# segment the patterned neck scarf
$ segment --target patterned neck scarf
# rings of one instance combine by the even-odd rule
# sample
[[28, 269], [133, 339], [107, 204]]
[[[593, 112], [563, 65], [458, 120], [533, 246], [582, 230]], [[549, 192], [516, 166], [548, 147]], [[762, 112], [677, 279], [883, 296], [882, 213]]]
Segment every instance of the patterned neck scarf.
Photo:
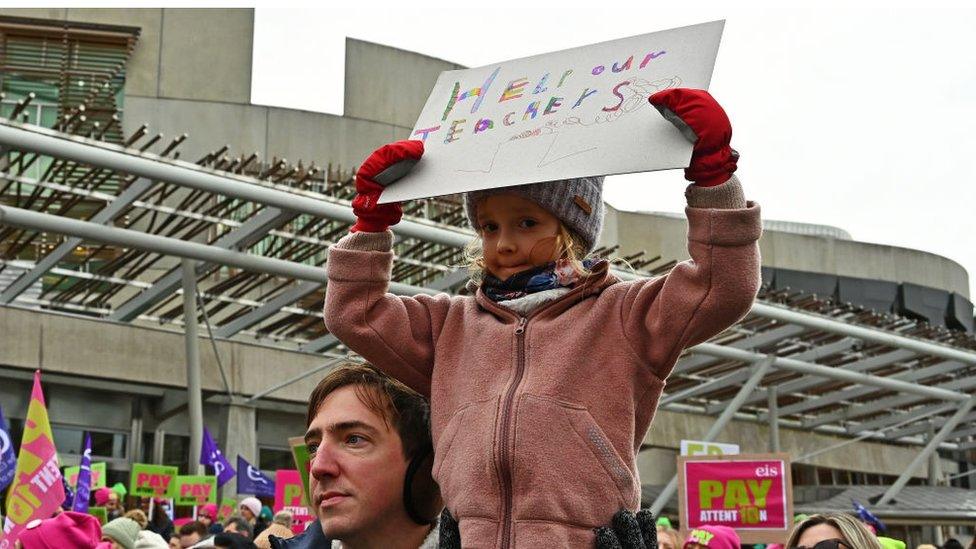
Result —
[[[573, 288], [580, 282], [581, 276], [575, 270], [569, 260], [561, 259], [516, 274], [503, 281], [490, 274], [486, 274], [481, 286], [486, 296], [494, 302], [499, 302], [515, 299], [538, 292], [558, 288]], [[598, 260], [592, 259], [584, 259], [581, 265], [590, 272]]]

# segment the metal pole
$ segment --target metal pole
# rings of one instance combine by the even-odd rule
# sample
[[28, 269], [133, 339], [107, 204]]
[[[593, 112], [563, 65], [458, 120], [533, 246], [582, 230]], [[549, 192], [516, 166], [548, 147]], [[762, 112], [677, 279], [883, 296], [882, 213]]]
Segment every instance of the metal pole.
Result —
[[[79, 237], [92, 241], [207, 262], [239, 267], [246, 270], [271, 274], [301, 280], [324, 283], [327, 277], [324, 268], [254, 255], [200, 243], [184, 241], [117, 227], [88, 222], [6, 206], [0, 206], [0, 224]], [[411, 295], [423, 293], [434, 295], [441, 292], [424, 288], [391, 282], [389, 288], [392, 293]]]
[[[703, 439], [704, 442], [712, 442], [721, 432], [724, 427], [735, 415], [740, 407], [751, 395], [774, 362], [773, 357], [766, 357], [756, 362], [753, 367], [753, 372], [749, 379], [743, 385], [729, 404], [723, 411], [713, 424]], [[652, 513], [657, 516], [677, 490], [678, 477], [676, 474], [658, 496], [650, 508]]]
[[[775, 357], [775, 367], [779, 369], [871, 386], [948, 401], [965, 401], [970, 398], [968, 394], [941, 388], [933, 387], [846, 370], [840, 367], [833, 367], [782, 357]], [[731, 347], [708, 343], [704, 343], [688, 349], [692, 352], [746, 362], [753, 362], [766, 356], [765, 355]]]
[[[19, 150], [27, 150], [55, 157], [77, 161], [130, 174], [267, 205], [290, 211], [351, 223], [356, 220], [348, 203], [342, 203], [320, 195], [313, 196], [272, 188], [268, 182], [242, 176], [209, 170], [187, 162], [165, 158], [112, 144], [64, 134], [35, 126], [0, 121], [0, 145], [8, 145]], [[472, 232], [449, 229], [417, 221], [403, 220], [391, 229], [397, 234], [417, 238], [445, 245], [463, 248], [471, 241]]]
[[976, 353], [926, 341], [894, 334], [886, 331], [863, 327], [806, 312], [800, 313], [778, 305], [756, 302], [752, 306], [751, 314], [811, 328], [856, 338], [884, 345], [958, 361], [976, 366]]
[[773, 387], [767, 388], [768, 400], [768, 409], [770, 436], [770, 442], [769, 447], [770, 451], [775, 453], [780, 452], [780, 442], [778, 404], [777, 388]]
[[976, 404], [976, 396], [969, 398], [932, 438], [875, 505], [880, 506], [886, 505], [892, 501], [911, 478], [912, 474], [920, 465], [926, 461], [929, 457], [950, 434]]
[[[193, 164], [121, 147], [117, 145], [60, 133], [35, 126], [0, 120], [0, 146], [32, 151], [121, 171], [153, 180], [159, 180], [277, 207], [286, 210], [352, 223], [354, 217], [348, 204], [317, 195], [309, 195], [272, 188], [268, 182], [209, 170]], [[894, 334], [886, 331], [857, 326], [829, 318], [794, 311], [778, 305], [755, 302], [751, 314], [925, 354], [976, 365], [976, 354], [944, 345]], [[396, 234], [456, 247], [464, 247], [473, 237], [472, 232], [449, 228], [433, 223], [404, 220], [392, 228]], [[634, 273], [614, 269], [614, 274], [626, 280], [641, 277]]]
[[197, 293], [195, 265], [191, 259], [182, 259], [183, 283], [183, 302], [185, 333], [185, 344], [187, 371], [188, 414], [190, 435], [190, 443], [188, 461], [188, 473], [192, 475], [199, 474], [200, 467], [199, 462], [202, 444], [203, 430], [202, 396], [198, 341], [196, 297]]

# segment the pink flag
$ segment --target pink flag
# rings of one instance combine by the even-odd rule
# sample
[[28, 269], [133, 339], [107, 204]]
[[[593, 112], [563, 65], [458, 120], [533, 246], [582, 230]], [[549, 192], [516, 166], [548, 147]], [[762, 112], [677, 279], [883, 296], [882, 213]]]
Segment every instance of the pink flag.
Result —
[[32, 520], [48, 518], [59, 508], [65, 497], [58, 460], [40, 382], [40, 371], [36, 371], [21, 444], [18, 456], [15, 477], [8, 493], [5, 523], [0, 538], [0, 549], [12, 548], [24, 527]]

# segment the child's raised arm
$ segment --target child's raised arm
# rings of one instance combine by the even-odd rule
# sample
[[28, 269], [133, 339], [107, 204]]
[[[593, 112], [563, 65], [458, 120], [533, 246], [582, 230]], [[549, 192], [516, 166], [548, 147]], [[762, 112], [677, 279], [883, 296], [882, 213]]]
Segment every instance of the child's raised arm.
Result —
[[449, 295], [405, 297], [388, 294], [393, 259], [392, 246], [393, 236], [388, 227], [399, 222], [402, 212], [400, 204], [377, 204], [384, 187], [377, 180], [387, 183], [409, 170], [423, 154], [423, 143], [419, 141], [403, 141], [383, 146], [373, 153], [357, 171], [356, 182], [357, 195], [352, 203], [357, 220], [350, 233], [331, 248], [327, 262], [328, 278], [324, 310], [325, 323], [330, 332], [351, 349], [361, 355], [373, 364], [425, 396], [429, 396], [435, 335], [443, 324], [450, 302]]
[[669, 374], [681, 352], [686, 348], [704, 341], [726, 329], [747, 314], [759, 289], [760, 279], [760, 262], [758, 241], [762, 231], [759, 206], [746, 201], [739, 181], [733, 174], [737, 166], [738, 154], [730, 147], [731, 125], [725, 112], [707, 92], [701, 90], [671, 89], [652, 95], [649, 101], [695, 145], [690, 166], [685, 171], [686, 179], [694, 183], [687, 188], [688, 248], [691, 259], [680, 263], [667, 275], [631, 286], [623, 303], [622, 317], [628, 341], [637, 353], [648, 360], [656, 375], [663, 380]]

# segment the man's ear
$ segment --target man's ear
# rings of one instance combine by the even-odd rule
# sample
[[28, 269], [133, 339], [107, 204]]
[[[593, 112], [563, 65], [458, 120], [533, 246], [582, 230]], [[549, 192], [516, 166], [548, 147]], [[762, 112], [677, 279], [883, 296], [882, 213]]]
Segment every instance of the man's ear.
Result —
[[443, 507], [443, 503], [440, 494], [439, 487], [432, 477], [433, 455], [432, 448], [428, 445], [418, 451], [415, 457], [409, 462], [405, 476], [403, 499], [405, 509], [408, 515], [416, 524], [434, 524]]

